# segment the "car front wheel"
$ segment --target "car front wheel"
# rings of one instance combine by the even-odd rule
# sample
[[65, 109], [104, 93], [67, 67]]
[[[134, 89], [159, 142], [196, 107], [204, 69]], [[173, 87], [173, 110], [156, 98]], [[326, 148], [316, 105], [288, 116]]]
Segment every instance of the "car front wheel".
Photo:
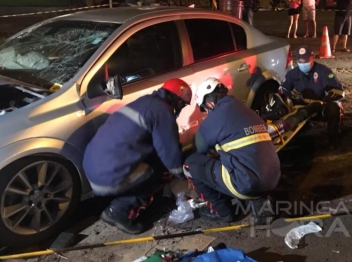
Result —
[[7, 236], [0, 238], [0, 246], [16, 247], [31, 246], [41, 243], [54, 236], [62, 230], [76, 209], [80, 199], [80, 181], [76, 170], [70, 162], [59, 158], [43, 157], [36, 156], [21, 159], [11, 164], [0, 171], [0, 210], [1, 214], [0, 225], [0, 236]]

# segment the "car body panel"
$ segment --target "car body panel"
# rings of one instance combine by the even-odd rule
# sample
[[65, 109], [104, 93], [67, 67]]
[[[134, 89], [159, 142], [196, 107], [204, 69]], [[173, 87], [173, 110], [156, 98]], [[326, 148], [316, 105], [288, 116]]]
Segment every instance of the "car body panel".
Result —
[[[68, 20], [109, 22], [123, 24], [116, 29], [79, 70], [76, 75], [62, 86], [60, 90], [51, 95], [8, 114], [0, 117], [0, 121], [2, 126], [0, 144], [0, 169], [19, 158], [34, 154], [57, 154], [69, 159], [76, 167], [81, 176], [83, 194], [89, 193], [90, 187], [85, 178], [81, 164], [85, 147], [98, 128], [105, 120], [108, 115], [124, 105], [143, 95], [148, 94], [160, 87], [162, 83], [171, 78], [181, 78], [191, 85], [193, 92], [202, 81], [211, 76], [219, 78], [232, 89], [233, 94], [250, 107], [257, 90], [268, 80], [274, 80], [279, 84], [285, 73], [285, 65], [289, 46], [287, 42], [278, 41], [264, 35], [253, 27], [231, 16], [218, 12], [199, 9], [169, 7], [171, 8], [120, 8], [96, 10], [61, 16], [32, 26], [28, 30], [34, 29], [42, 24], [57, 20]], [[106, 96], [89, 99], [87, 95], [87, 88], [92, 78], [114, 52], [134, 33], [148, 26], [167, 21], [176, 21], [181, 39], [183, 60], [183, 68], [163, 73], [123, 85], [124, 95], [122, 100], [112, 99]], [[247, 34], [247, 50], [232, 53], [213, 58], [202, 62], [194, 63], [192, 49], [188, 39], [187, 30], [181, 20], [188, 18], [207, 18], [224, 20], [241, 25]], [[192, 143], [193, 136], [205, 115], [201, 114], [192, 99], [191, 105], [185, 108], [177, 120], [179, 127], [181, 141], [185, 147], [189, 147]], [[241, 72], [237, 70], [244, 64], [250, 65], [248, 71]], [[21, 35], [24, 31], [13, 36]]]

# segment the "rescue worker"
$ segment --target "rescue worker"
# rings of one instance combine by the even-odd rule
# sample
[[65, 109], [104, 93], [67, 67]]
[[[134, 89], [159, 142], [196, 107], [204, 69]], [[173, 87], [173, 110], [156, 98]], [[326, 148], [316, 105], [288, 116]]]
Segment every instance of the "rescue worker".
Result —
[[87, 146], [84, 157], [83, 166], [88, 179], [95, 194], [101, 196], [111, 195], [116, 197], [101, 215], [101, 219], [108, 224], [118, 227], [121, 231], [131, 234], [140, 234], [146, 229], [145, 220], [139, 219], [139, 212], [144, 209], [151, 203], [154, 193], [161, 189], [161, 179], [163, 174], [170, 173], [181, 179], [185, 179], [182, 167], [182, 147], [180, 143], [176, 119], [183, 108], [191, 102], [192, 92], [188, 84], [180, 79], [170, 79], [163, 84], [161, 88], [149, 95], [143, 96], [114, 112], [98, 130], [94, 137]]
[[[201, 111], [206, 111], [208, 115], [198, 129], [195, 141], [197, 152], [189, 156], [185, 161], [184, 172], [198, 194], [208, 204], [200, 209], [200, 216], [205, 219], [227, 222], [233, 221], [237, 216], [231, 206], [231, 199], [237, 198], [248, 204], [252, 203], [251, 207], [253, 223], [259, 222], [267, 209], [262, 206], [268, 204], [267, 194], [277, 186], [280, 176], [280, 163], [272, 141], [268, 133], [265, 123], [255, 112], [248, 108], [241, 102], [232, 96], [227, 95], [229, 89], [216, 78], [208, 78], [199, 87], [195, 95], [195, 100]], [[211, 149], [215, 148], [220, 158], [215, 158], [206, 153]]]
[[342, 106], [340, 101], [344, 96], [344, 91], [343, 87], [332, 71], [332, 70], [325, 66], [314, 61], [314, 54], [308, 45], [304, 45], [297, 47], [296, 56], [298, 66], [287, 73], [283, 82], [279, 90], [282, 95], [292, 100], [294, 105], [307, 105], [315, 101], [320, 101], [323, 105], [320, 117], [327, 122], [327, 131], [329, 138], [330, 147], [335, 148], [339, 148], [341, 122], [343, 114]]

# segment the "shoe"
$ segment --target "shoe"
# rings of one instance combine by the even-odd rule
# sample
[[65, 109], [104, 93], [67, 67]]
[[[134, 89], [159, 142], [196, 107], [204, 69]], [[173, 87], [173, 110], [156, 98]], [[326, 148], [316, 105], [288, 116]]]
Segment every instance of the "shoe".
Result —
[[248, 204], [250, 205], [251, 215], [251, 224], [253, 224], [256, 226], [265, 226], [272, 222], [275, 216], [275, 213], [273, 205], [273, 201], [271, 197], [267, 196], [268, 197], [264, 197], [254, 200], [250, 200]]
[[345, 48], [340, 51], [346, 52], [350, 52], [350, 49], [346, 48]]
[[294, 35], [293, 38], [297, 38], [297, 35]]
[[144, 232], [146, 227], [143, 224], [131, 219], [118, 217], [111, 212], [109, 208], [105, 209], [107, 210], [104, 210], [100, 217], [102, 221], [112, 226], [116, 226], [119, 229], [125, 233], [134, 235], [136, 234], [140, 234]]
[[209, 207], [205, 206], [204, 206], [200, 208], [199, 211], [200, 216], [204, 219], [213, 221], [224, 222], [229, 223], [233, 221], [233, 216], [234, 215], [230, 214], [226, 216], [221, 216], [217, 215], [210, 210]]
[[316, 38], [318, 36], [314, 35], [313, 34], [312, 38]]

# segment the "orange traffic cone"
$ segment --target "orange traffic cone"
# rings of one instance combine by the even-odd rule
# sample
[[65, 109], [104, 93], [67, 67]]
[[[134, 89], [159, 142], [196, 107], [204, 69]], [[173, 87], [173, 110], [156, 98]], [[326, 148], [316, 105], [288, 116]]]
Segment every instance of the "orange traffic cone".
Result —
[[319, 58], [326, 58], [326, 59], [330, 58], [334, 58], [336, 57], [331, 55], [330, 40], [329, 42], [328, 27], [326, 26], [324, 26], [321, 40], [320, 52], [319, 53]]

